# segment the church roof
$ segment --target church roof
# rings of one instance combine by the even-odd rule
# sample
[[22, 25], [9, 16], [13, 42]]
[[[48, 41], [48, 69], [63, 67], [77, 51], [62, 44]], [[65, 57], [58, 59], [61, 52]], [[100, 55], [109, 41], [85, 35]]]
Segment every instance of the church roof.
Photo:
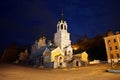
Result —
[[44, 52], [47, 47], [48, 46], [44, 46], [42, 47], [34, 53], [30, 55], [30, 57], [41, 56], [42, 56]]
[[51, 51], [55, 49], [56, 48], [58, 48], [56, 46], [52, 45], [47, 47], [47, 48]]

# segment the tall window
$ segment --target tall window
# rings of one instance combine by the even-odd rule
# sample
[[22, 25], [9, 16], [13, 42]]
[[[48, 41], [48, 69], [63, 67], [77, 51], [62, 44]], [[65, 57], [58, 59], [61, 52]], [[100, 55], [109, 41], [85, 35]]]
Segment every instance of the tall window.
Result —
[[65, 31], [66, 29], [66, 24], [64, 27]]
[[45, 57], [45, 62], [49, 62], [50, 61], [50, 57], [51, 56], [47, 55]]
[[110, 47], [110, 50], [112, 50], [112, 47]]
[[108, 44], [110, 44], [110, 40], [108, 40]]
[[116, 39], [114, 39], [114, 44], [116, 41]]
[[63, 29], [63, 24], [61, 24], [61, 29]]
[[65, 51], [65, 56], [67, 56], [67, 51]]
[[111, 58], [113, 58], [113, 54], [111, 54]]
[[117, 53], [117, 58], [120, 58], [120, 54]]
[[118, 48], [116, 45], [115, 47], [116, 51]]

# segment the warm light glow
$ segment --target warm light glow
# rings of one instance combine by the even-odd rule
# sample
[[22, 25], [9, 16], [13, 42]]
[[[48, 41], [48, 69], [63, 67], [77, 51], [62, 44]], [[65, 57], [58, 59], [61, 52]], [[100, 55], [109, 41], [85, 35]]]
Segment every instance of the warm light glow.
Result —
[[72, 48], [75, 50], [77, 50], [77, 47], [74, 47], [76, 48]]
[[78, 50], [79, 48], [79, 46], [77, 45], [72, 45], [73, 50]]

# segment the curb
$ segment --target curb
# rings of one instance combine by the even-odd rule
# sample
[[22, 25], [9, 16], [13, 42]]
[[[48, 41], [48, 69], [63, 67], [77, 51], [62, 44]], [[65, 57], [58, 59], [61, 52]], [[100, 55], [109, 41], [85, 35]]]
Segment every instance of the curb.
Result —
[[66, 69], [61, 69], [64, 70], [78, 70], [82, 68], [64, 68]]
[[112, 70], [108, 69], [107, 72], [116, 73], [120, 73], [120, 70]]

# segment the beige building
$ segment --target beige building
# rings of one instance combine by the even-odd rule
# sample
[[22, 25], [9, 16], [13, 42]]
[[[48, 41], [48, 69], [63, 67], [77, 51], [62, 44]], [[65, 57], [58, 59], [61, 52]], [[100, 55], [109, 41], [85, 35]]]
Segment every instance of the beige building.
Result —
[[84, 65], [86, 66], [88, 63], [88, 53], [87, 55], [86, 51], [83, 52], [78, 54], [73, 55], [73, 67], [76, 67]]
[[116, 62], [120, 61], [120, 36], [119, 32], [116, 32], [116, 34], [114, 34], [111, 32], [109, 32], [107, 37], [104, 37], [105, 44], [106, 48], [107, 57], [108, 63], [115, 62]]

